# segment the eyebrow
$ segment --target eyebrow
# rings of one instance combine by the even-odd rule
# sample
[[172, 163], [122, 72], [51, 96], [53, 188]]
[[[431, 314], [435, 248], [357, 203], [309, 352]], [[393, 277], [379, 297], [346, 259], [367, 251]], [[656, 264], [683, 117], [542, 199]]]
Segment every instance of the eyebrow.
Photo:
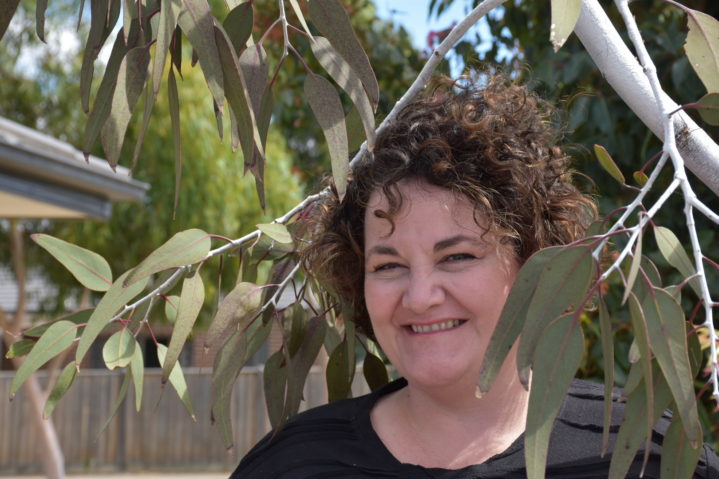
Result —
[[[481, 246], [485, 245], [484, 242], [470, 236], [460, 234], [440, 241], [435, 244], [433, 248], [434, 252], [438, 252], [465, 242]], [[396, 249], [390, 246], [382, 245], [374, 245], [366, 254], [366, 256], [373, 254], [400, 256]]]
[[433, 250], [436, 252], [455, 246], [461, 243], [466, 242], [481, 246], [485, 244], [484, 242], [470, 236], [460, 234], [451, 237], [440, 241], [435, 244]]

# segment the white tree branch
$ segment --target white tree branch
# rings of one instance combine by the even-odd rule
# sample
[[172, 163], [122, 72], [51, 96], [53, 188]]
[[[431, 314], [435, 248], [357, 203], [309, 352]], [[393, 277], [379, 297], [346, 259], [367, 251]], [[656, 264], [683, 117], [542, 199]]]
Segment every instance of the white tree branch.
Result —
[[[643, 69], [623, 41], [597, 0], [583, 0], [582, 11], [575, 28], [575, 32], [599, 69], [613, 88], [636, 114], [660, 139], [664, 139], [662, 113], [654, 99], [651, 86]], [[684, 111], [673, 115], [674, 123], [674, 131], [681, 135], [688, 132], [686, 139], [677, 142], [679, 150], [690, 170], [717, 195], [719, 195], [719, 147]], [[670, 111], [677, 109], [678, 105], [662, 92], [665, 104], [670, 106]]]

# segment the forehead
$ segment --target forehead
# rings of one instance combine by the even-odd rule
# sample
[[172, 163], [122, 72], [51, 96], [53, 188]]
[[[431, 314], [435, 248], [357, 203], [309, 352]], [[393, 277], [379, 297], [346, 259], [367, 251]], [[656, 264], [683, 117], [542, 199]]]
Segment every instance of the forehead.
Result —
[[418, 180], [403, 180], [395, 185], [395, 192], [401, 201], [401, 207], [391, 217], [387, 218], [391, 203], [382, 190], [375, 190], [371, 195], [365, 213], [365, 235], [368, 240], [373, 236], [389, 236], [408, 229], [412, 233], [427, 235], [446, 234], [448, 229], [465, 231], [484, 236], [487, 229], [487, 221], [470, 200], [464, 196], [443, 188]]

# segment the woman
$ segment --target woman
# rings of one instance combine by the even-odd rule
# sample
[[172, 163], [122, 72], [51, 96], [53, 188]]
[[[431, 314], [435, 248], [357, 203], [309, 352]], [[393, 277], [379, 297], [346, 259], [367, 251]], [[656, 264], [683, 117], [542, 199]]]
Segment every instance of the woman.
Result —
[[[528, 395], [517, 378], [514, 350], [508, 357], [490, 391], [480, 398], [475, 395], [482, 359], [518, 269], [530, 255], [544, 247], [568, 243], [581, 237], [595, 215], [594, 203], [570, 184], [569, 159], [559, 147], [550, 120], [551, 108], [532, 94], [502, 77], [493, 77], [483, 89], [471, 83], [462, 87], [444, 81], [430, 95], [407, 106], [395, 121], [378, 136], [375, 151], [353, 169], [345, 198], [335, 196], [323, 206], [321, 232], [304, 254], [311, 270], [340, 296], [354, 305], [356, 324], [377, 341], [402, 378], [367, 396], [338, 402], [302, 413], [289, 421], [279, 433], [266, 437], [243, 459], [232, 478], [332, 478], [391, 477], [490, 478], [526, 477], [522, 436], [527, 412]], [[571, 389], [554, 427], [546, 476], [559, 478], [606, 477], [611, 454], [601, 459], [602, 389], [579, 381]], [[644, 477], [658, 477], [658, 445]], [[637, 477], [642, 464], [639, 456], [630, 473]], [[717, 458], [702, 459], [700, 477], [706, 477], [706, 461]], [[621, 421], [621, 407], [617, 405], [615, 423]]]

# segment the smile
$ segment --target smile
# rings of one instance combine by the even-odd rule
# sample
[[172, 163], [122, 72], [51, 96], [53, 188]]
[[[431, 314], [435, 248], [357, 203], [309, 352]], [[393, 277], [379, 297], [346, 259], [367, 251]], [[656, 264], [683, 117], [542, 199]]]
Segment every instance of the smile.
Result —
[[427, 333], [446, 330], [454, 328], [462, 324], [465, 321], [457, 320], [448, 321], [430, 324], [424, 325], [410, 325], [411, 330], [415, 333]]

